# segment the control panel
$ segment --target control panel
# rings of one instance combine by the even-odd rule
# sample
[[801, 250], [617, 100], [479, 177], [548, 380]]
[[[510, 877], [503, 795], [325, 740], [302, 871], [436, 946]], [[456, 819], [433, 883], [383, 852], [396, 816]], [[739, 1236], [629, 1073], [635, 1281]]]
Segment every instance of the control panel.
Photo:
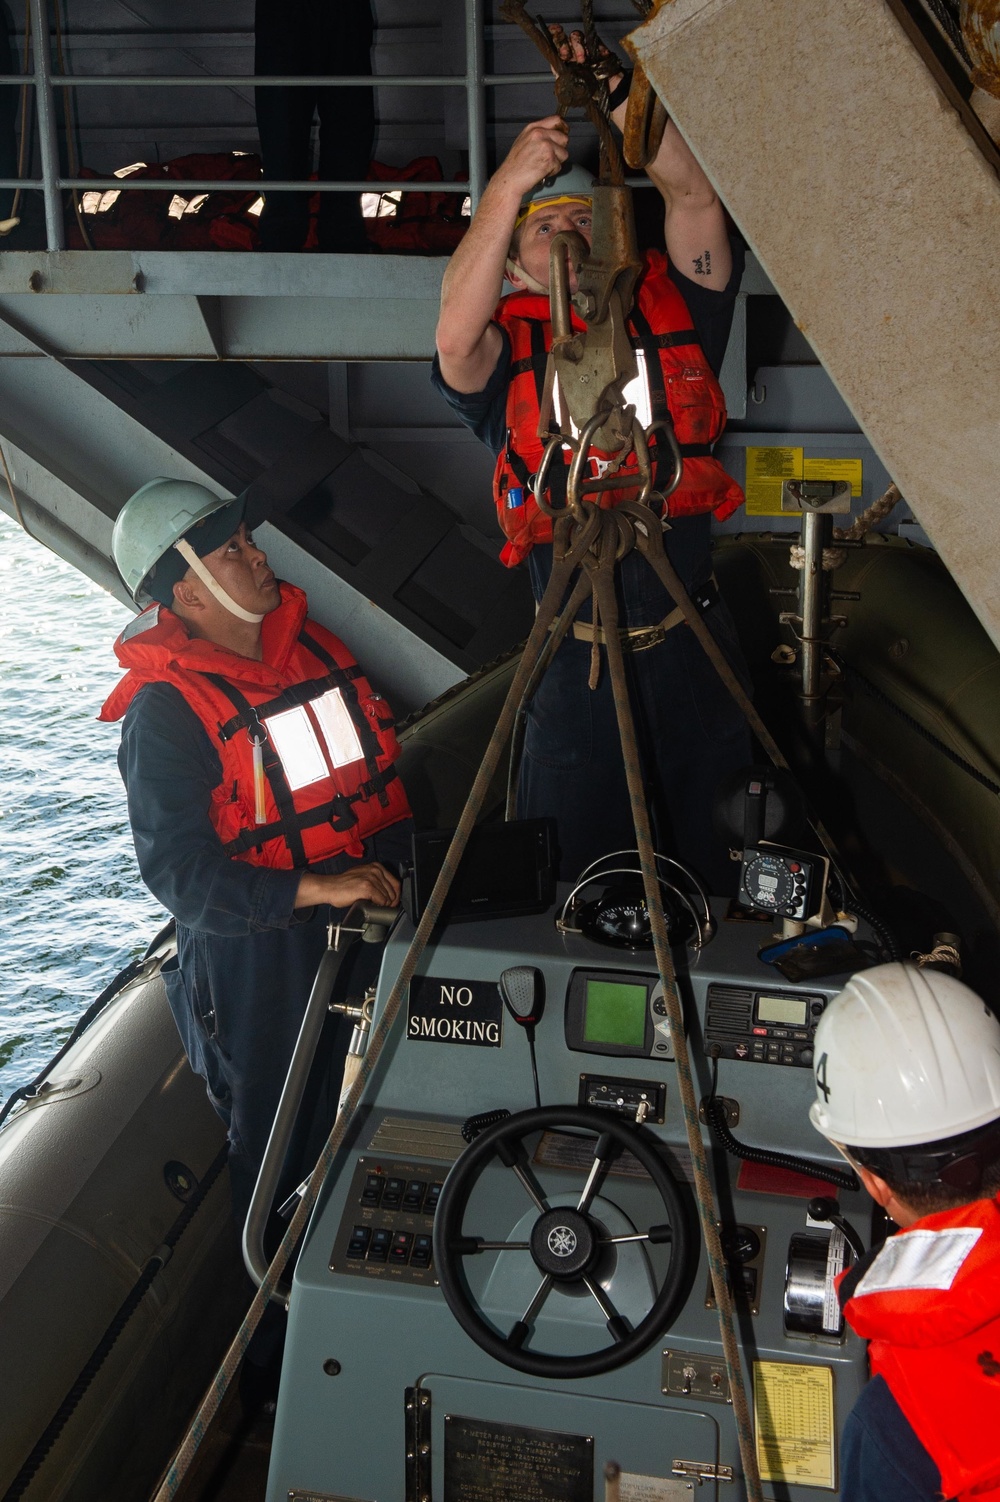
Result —
[[[588, 1502], [603, 1496], [603, 1462], [619, 1460], [630, 1495], [667, 1498], [699, 1482], [707, 1498], [743, 1492], [741, 1459], [706, 1252], [690, 1202], [693, 1174], [667, 1006], [650, 952], [612, 952], [583, 933], [558, 929], [554, 912], [444, 926], [425, 952], [305, 1237], [295, 1270], [267, 1499], [425, 1497], [431, 1502], [502, 1502], [539, 1493]], [[722, 1252], [759, 1423], [758, 1465], [792, 1502], [838, 1492], [838, 1430], [867, 1378], [865, 1346], [842, 1324], [834, 1281], [847, 1259], [843, 1235], [808, 1209], [842, 1161], [809, 1123], [815, 1029], [845, 975], [792, 980], [759, 956], [771, 932], [714, 903], [715, 935], [700, 947], [673, 945], [696, 1094], [739, 1104], [726, 1118], [737, 1145], [805, 1159], [808, 1179], [768, 1162], [736, 1163], [734, 1150], [712, 1134], [707, 1165], [717, 1190]], [[404, 918], [387, 940], [373, 1019], [378, 1028], [413, 933]], [[869, 1207], [862, 1191], [837, 1190], [841, 1217], [862, 1235]], [[535, 1046], [516, 1020], [534, 1016]], [[783, 1066], [779, 1089], [773, 1073], [750, 1064]]]
[[577, 1105], [609, 1110], [637, 1123], [662, 1124], [665, 1118], [666, 1098], [666, 1084], [661, 1081], [641, 1080], [581, 1073]]
[[372, 1278], [382, 1278], [433, 1286], [436, 1282], [432, 1265], [432, 1239], [433, 1217], [449, 1164], [400, 1162], [361, 1156], [358, 1160], [329, 1262], [330, 1271]]
[[718, 1057], [738, 1061], [810, 1068], [814, 1057], [813, 1045], [816, 1027], [826, 1005], [826, 998], [819, 994], [773, 988], [759, 989], [713, 984], [708, 986], [706, 1002], [705, 1039], [706, 1050]]

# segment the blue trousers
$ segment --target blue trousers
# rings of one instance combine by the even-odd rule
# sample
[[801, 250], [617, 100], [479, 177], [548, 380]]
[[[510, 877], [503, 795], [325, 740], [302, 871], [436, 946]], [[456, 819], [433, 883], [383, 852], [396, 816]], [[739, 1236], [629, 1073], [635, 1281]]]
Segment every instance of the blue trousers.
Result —
[[[634, 720], [656, 849], [693, 867], [715, 893], [727, 894], [735, 881], [727, 850], [712, 830], [712, 804], [720, 778], [752, 761], [749, 733], [741, 713], [689, 627], [676, 625], [658, 646], [625, 655]], [[528, 710], [518, 792], [519, 817], [553, 816], [558, 823], [561, 879], [572, 880], [590, 862], [607, 853], [636, 846], [606, 653], [602, 647], [600, 680], [594, 692], [588, 686], [591, 646], [570, 636], [561, 645]], [[617, 590], [621, 626], [654, 626], [672, 611], [675, 603], [642, 557], [633, 551], [618, 565]], [[689, 590], [711, 577], [708, 517], [679, 520], [665, 536], [666, 549]], [[705, 621], [746, 686], [750, 682], [731, 615], [721, 600], [707, 611]], [[551, 547], [536, 547], [529, 556], [533, 590], [540, 600], [551, 570]], [[578, 619], [590, 619], [589, 602]]]
[[[179, 955], [163, 969], [168, 999], [191, 1065], [205, 1079], [211, 1103], [226, 1125], [230, 1143], [229, 1161], [234, 1213], [239, 1223], [245, 1218], [315, 974], [326, 946], [330, 907], [309, 908], [288, 929], [264, 930], [245, 938], [222, 937], [177, 925]], [[342, 1017], [329, 1017], [286, 1163], [279, 1197], [292, 1191], [314, 1164], [335, 1117], [345, 1057], [353, 1025]], [[358, 996], [376, 980], [382, 947], [356, 942], [338, 976], [337, 997]], [[411, 821], [405, 819], [365, 842], [365, 860], [380, 860], [392, 869], [410, 857]], [[331, 875], [358, 863], [342, 857], [316, 868]]]

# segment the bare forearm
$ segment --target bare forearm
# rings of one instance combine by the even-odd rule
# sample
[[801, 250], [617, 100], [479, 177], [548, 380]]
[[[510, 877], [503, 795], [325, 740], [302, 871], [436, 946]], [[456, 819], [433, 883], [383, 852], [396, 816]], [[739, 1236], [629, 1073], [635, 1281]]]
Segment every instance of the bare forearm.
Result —
[[[441, 306], [436, 337], [442, 376], [455, 391], [479, 391], [485, 385], [499, 355], [500, 335], [490, 322], [502, 291], [506, 259], [522, 193], [498, 174], [489, 182], [469, 229], [450, 260], [442, 284]], [[491, 330], [497, 339], [488, 338]]]
[[522, 197], [543, 179], [559, 171], [568, 154], [566, 125], [558, 116], [550, 116], [524, 127], [487, 187], [467, 233], [451, 259], [442, 284], [442, 299], [436, 339], [442, 376], [454, 390], [469, 393], [482, 390], [494, 368], [501, 349], [501, 334], [490, 320], [501, 294], [506, 262]]
[[[671, 261], [683, 275], [720, 290], [727, 285], [732, 271], [732, 256], [723, 207], [710, 181], [672, 120], [668, 120], [657, 154], [647, 166], [647, 175], [664, 200], [664, 228], [667, 251]], [[624, 129], [627, 104], [621, 104], [611, 116], [620, 130]]]

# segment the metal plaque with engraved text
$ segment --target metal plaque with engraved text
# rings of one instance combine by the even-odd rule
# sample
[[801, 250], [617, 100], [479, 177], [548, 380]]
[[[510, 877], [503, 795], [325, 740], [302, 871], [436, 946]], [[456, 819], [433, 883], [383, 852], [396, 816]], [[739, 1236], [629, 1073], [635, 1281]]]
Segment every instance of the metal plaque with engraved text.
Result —
[[593, 1502], [593, 1441], [591, 1437], [486, 1421], [455, 1415], [445, 1415], [444, 1502], [527, 1502]]
[[307, 1491], [295, 1489], [288, 1492], [288, 1502], [362, 1502], [362, 1499], [349, 1498], [339, 1494], [319, 1493], [311, 1490]]

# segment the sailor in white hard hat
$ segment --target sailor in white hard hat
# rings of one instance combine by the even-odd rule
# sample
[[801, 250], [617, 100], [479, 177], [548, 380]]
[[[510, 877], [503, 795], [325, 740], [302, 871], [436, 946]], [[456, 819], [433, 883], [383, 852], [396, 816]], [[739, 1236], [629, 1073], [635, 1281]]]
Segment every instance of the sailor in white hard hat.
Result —
[[828, 1006], [816, 1031], [812, 1123], [854, 1165], [868, 1193], [901, 1229], [840, 1277], [839, 1294], [846, 1319], [858, 1335], [868, 1339], [872, 1379], [845, 1424], [841, 1460], [841, 1495], [845, 1502], [940, 1502], [941, 1497], [996, 1502], [1000, 1497], [1000, 1106], [1000, 1021], [973, 991], [948, 975], [897, 962], [860, 972]]

